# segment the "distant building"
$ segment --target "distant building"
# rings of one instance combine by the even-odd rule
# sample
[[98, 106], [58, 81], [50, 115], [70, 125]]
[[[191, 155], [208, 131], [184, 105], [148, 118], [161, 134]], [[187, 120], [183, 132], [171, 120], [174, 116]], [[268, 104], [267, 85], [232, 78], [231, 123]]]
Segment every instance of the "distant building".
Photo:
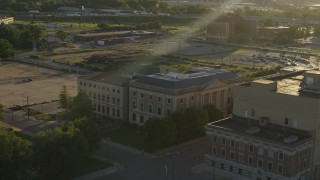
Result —
[[160, 72], [160, 73], [140, 77], [137, 79], [130, 82], [129, 93], [129, 122], [134, 124], [143, 125], [149, 118], [156, 117], [165, 117], [176, 111], [181, 110], [186, 108], [199, 107], [206, 105], [214, 105], [221, 111], [223, 116], [227, 116], [229, 112], [231, 104], [231, 86], [240, 79], [236, 74], [223, 70], [204, 67], [191, 69], [189, 73], [179, 73], [167, 71], [162, 66]]
[[255, 37], [257, 33], [257, 21], [251, 20], [244, 20], [241, 16], [231, 15], [224, 15], [219, 18], [213, 22], [208, 23], [206, 26], [206, 40], [211, 41], [222, 43], [229, 42], [233, 40], [237, 37], [242, 36], [251, 37]]
[[128, 82], [130, 79], [125, 77], [121, 77], [117, 75], [113, 75], [109, 73], [103, 73], [101, 74], [86, 75], [78, 78], [78, 92], [82, 92], [86, 93], [91, 100], [93, 104], [94, 111], [104, 119], [116, 120], [121, 122], [127, 119], [128, 109]]
[[[212, 148], [218, 147], [216, 156], [212, 154], [207, 156], [208, 162], [215, 161], [221, 163], [213, 169], [224, 169], [224, 175], [227, 177], [242, 175], [240, 179], [319, 179], [320, 151], [320, 71], [299, 71], [285, 74], [284, 74], [264, 80], [257, 80], [250, 83], [238, 85], [233, 88], [233, 117], [207, 125], [208, 135], [213, 135], [218, 137], [222, 144], [218, 146], [213, 143]], [[260, 158], [262, 162], [262, 168], [259, 164]], [[244, 163], [239, 162], [243, 157]], [[225, 137], [225, 141], [220, 139]], [[240, 146], [241, 141], [244, 145]]]
[[0, 24], [12, 24], [14, 22], [14, 18], [12, 17], [0, 17]]

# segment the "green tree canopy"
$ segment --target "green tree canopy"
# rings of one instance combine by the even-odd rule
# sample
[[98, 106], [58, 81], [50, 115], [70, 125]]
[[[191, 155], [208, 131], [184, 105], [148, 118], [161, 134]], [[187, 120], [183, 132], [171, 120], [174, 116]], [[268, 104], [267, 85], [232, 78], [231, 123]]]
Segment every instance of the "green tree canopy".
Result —
[[66, 110], [67, 111], [68, 111], [71, 105], [71, 102], [72, 100], [66, 86], [64, 85], [59, 95], [59, 103], [60, 107]]
[[28, 171], [31, 165], [31, 144], [29, 141], [21, 139], [22, 138], [15, 136], [14, 132], [7, 132], [3, 134], [1, 132], [0, 137], [0, 173], [0, 179], [27, 179], [28, 175], [27, 171]]
[[4, 39], [0, 39], [0, 58], [9, 58], [14, 57], [14, 54], [13, 47], [8, 40]]
[[72, 121], [81, 118], [86, 117], [90, 118], [94, 116], [94, 112], [92, 107], [92, 103], [88, 96], [83, 92], [81, 92], [73, 99], [70, 111], [68, 114], [68, 118]]
[[41, 132], [36, 135], [34, 147], [35, 160], [35, 164], [40, 175], [49, 177], [53, 177], [70, 173], [76, 168], [81, 160], [88, 155], [88, 141], [82, 132], [72, 124], [70, 124], [51, 130]]
[[94, 152], [99, 147], [99, 143], [101, 139], [102, 135], [101, 129], [97, 122], [93, 119], [89, 119], [85, 117], [84, 118], [76, 119], [75, 121], [71, 122], [76, 128], [80, 129], [83, 134], [88, 141], [88, 144], [89, 152]]

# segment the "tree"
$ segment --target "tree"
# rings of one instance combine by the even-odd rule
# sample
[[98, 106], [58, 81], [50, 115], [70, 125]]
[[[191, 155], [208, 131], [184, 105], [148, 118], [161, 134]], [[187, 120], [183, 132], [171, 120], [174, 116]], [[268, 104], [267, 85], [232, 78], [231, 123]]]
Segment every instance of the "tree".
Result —
[[56, 34], [58, 38], [62, 41], [65, 41], [66, 37], [67, 39], [68, 33], [67, 32], [60, 30], [56, 33]]
[[77, 119], [73, 122], [71, 122], [76, 128], [80, 129], [80, 130], [88, 141], [88, 146], [89, 152], [94, 152], [99, 147], [99, 143], [101, 139], [102, 135], [101, 129], [100, 127], [94, 119], [89, 119], [85, 117], [83, 118]]
[[31, 143], [28, 141], [16, 136], [13, 132], [6, 132], [8, 133], [1, 134], [0, 137], [0, 173], [0, 179], [27, 179], [28, 175], [27, 171], [28, 171], [31, 166]]
[[88, 141], [85, 137], [81, 131], [72, 124], [68, 124], [57, 128], [53, 130], [44, 131], [37, 134], [35, 140], [34, 145], [35, 163], [35, 167], [37, 168], [39, 175], [46, 177], [55, 177], [61, 175], [67, 174], [73, 171], [86, 156], [88, 156]]
[[8, 40], [11, 44], [15, 46], [17, 43], [19, 36], [20, 32], [15, 28], [11, 26], [1, 26], [0, 29], [0, 39], [4, 39]]
[[64, 109], [68, 112], [69, 109], [71, 104], [70, 105], [71, 101], [71, 98], [66, 86], [64, 85], [59, 95], [59, 103], [60, 107]]
[[0, 39], [0, 58], [9, 58], [14, 57], [14, 54], [13, 47], [8, 40], [4, 39]]
[[320, 36], [320, 26], [316, 26], [315, 28], [314, 26], [314, 30], [313, 35], [316, 36]]
[[221, 113], [222, 112], [213, 105], [207, 105], [203, 107], [207, 112], [208, 114], [208, 122], [213, 122], [221, 119], [222, 118]]
[[145, 125], [146, 136], [145, 143], [147, 148], [152, 151], [163, 148], [168, 147], [172, 145], [176, 142], [177, 133], [176, 132], [176, 127], [174, 121], [170, 117], [166, 117], [168, 118], [158, 119], [156, 118], [148, 120]]
[[71, 106], [70, 112], [68, 114], [68, 119], [72, 121], [83, 117], [87, 117], [90, 118], [94, 116], [94, 112], [92, 107], [92, 103], [88, 96], [83, 92], [80, 92], [73, 100]]

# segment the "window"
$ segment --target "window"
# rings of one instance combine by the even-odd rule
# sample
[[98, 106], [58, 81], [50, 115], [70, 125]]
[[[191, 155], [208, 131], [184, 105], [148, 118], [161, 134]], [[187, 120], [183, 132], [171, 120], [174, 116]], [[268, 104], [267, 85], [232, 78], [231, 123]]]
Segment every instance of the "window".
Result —
[[120, 90], [118, 88], [117, 93], [120, 93]]
[[255, 110], [253, 108], [251, 111], [251, 117], [255, 117]]
[[107, 107], [107, 114], [109, 114], [109, 107]]
[[230, 151], [230, 159], [234, 160], [235, 158], [235, 153], [232, 151]]
[[221, 144], [224, 145], [226, 144], [226, 142], [225, 138], [221, 138]]
[[284, 123], [286, 125], [290, 124], [289, 123], [289, 119], [287, 118], [285, 118]]
[[112, 98], [112, 103], [115, 104], [115, 97]]
[[152, 100], [152, 95], [151, 96], [150, 94], [149, 99]]
[[93, 107], [95, 111], [96, 109], [96, 104], [93, 104]]
[[248, 158], [248, 164], [251, 165], [253, 164], [253, 158], [254, 157], [250, 156]]
[[283, 166], [284, 165], [280, 164], [279, 163], [277, 172], [280, 174], [284, 173], [283, 172]]
[[82, 85], [82, 81], [80, 81], [80, 85]]
[[213, 136], [213, 142], [217, 142], [217, 137], [215, 136]]
[[306, 169], [308, 165], [307, 160], [308, 159], [304, 159], [303, 164], [304, 169]]
[[227, 102], [229, 105], [231, 103], [231, 99], [232, 98], [228, 97]]
[[239, 153], [239, 162], [243, 163], [244, 161], [244, 154], [243, 153]]
[[140, 116], [140, 123], [144, 123], [144, 116]]
[[268, 162], [267, 170], [268, 169], [270, 171], [272, 171], [273, 165], [273, 163], [272, 162]]
[[152, 105], [149, 105], [149, 112], [152, 113]]
[[280, 160], [284, 160], [284, 153], [283, 152], [279, 152], [278, 155], [278, 159]]
[[243, 142], [239, 142], [239, 150], [244, 150], [244, 143]]
[[132, 92], [133, 96], [136, 96], [136, 92], [134, 91]]
[[226, 153], [227, 152], [223, 149], [221, 149], [221, 156], [224, 157], [225, 157]]
[[102, 106], [102, 113], [105, 113], [105, 106]]
[[254, 146], [253, 145], [249, 145], [249, 152], [254, 153]]
[[92, 87], [91, 83], [89, 83], [89, 87]]
[[158, 97], [158, 101], [161, 102], [161, 97]]
[[212, 155], [216, 155], [217, 151], [216, 146], [212, 146]]
[[109, 102], [109, 96], [107, 96], [107, 102]]
[[98, 112], [100, 112], [100, 105], [96, 106], [98, 107]]
[[100, 100], [100, 96], [101, 97], [99, 93], [98, 95], [98, 100]]
[[258, 149], [258, 153], [259, 155], [263, 155], [264, 151], [264, 149], [261, 145]]
[[112, 92], [115, 92], [115, 89], [113, 87]]
[[102, 90], [105, 90], [105, 86], [102, 86]]
[[140, 105], [140, 110], [143, 110], [144, 108], [144, 104], [142, 102]]
[[167, 99], [167, 103], [170, 104], [171, 104], [171, 99]]
[[180, 104], [184, 103], [183, 102], [183, 98], [180, 99]]
[[93, 88], [96, 88], [96, 85], [94, 83]]
[[161, 113], [161, 109], [162, 108], [158, 107], [158, 114], [161, 115], [162, 111]]
[[136, 102], [134, 101], [132, 101], [132, 108], [136, 108]]
[[194, 100], [194, 96], [191, 96], [191, 100]]
[[305, 155], [305, 157], [308, 153], [308, 149], [306, 147], [303, 151], [303, 155]]
[[94, 99], [96, 99], [96, 94], [94, 92], [93, 96], [94, 94]]
[[117, 104], [120, 105], [120, 100], [121, 99], [117, 98]]
[[230, 166], [229, 169], [230, 172], [234, 171], [233, 170], [233, 166]]
[[132, 120], [135, 121], [136, 121], [136, 114], [134, 112], [132, 115]]
[[268, 156], [269, 158], [273, 158], [273, 149], [270, 149], [269, 147], [268, 152]]
[[105, 101], [105, 95], [103, 93], [102, 97], [102, 101]]
[[109, 87], [107, 87], [107, 91], [109, 91]]
[[170, 115], [171, 113], [171, 111], [169, 110], [167, 110], [167, 115]]
[[120, 110], [117, 110], [117, 117], [120, 117]]
[[231, 140], [230, 143], [230, 147], [234, 148], [235, 144], [234, 140]]
[[84, 82], [84, 86], [86, 86], [86, 82]]
[[113, 107], [112, 111], [112, 115], [115, 116], [115, 109]]
[[258, 161], [258, 167], [263, 168], [263, 160], [259, 158]]
[[143, 98], [144, 96], [143, 92], [142, 94], [141, 92], [140, 97]]

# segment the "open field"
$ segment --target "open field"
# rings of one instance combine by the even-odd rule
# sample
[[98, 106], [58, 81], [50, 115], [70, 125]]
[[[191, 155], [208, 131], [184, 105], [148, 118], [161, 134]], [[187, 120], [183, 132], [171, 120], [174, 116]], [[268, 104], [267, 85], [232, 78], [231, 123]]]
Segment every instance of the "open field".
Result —
[[[12, 63], [8, 63], [0, 65], [0, 95], [1, 103], [6, 107], [10, 107], [16, 105], [26, 105], [28, 96], [29, 104], [33, 104], [42, 102], [46, 102], [58, 99], [58, 96], [63, 85], [66, 85], [69, 91], [72, 96], [77, 93], [76, 75], [54, 70], [22, 64]], [[33, 81], [27, 80], [29, 79]]]

